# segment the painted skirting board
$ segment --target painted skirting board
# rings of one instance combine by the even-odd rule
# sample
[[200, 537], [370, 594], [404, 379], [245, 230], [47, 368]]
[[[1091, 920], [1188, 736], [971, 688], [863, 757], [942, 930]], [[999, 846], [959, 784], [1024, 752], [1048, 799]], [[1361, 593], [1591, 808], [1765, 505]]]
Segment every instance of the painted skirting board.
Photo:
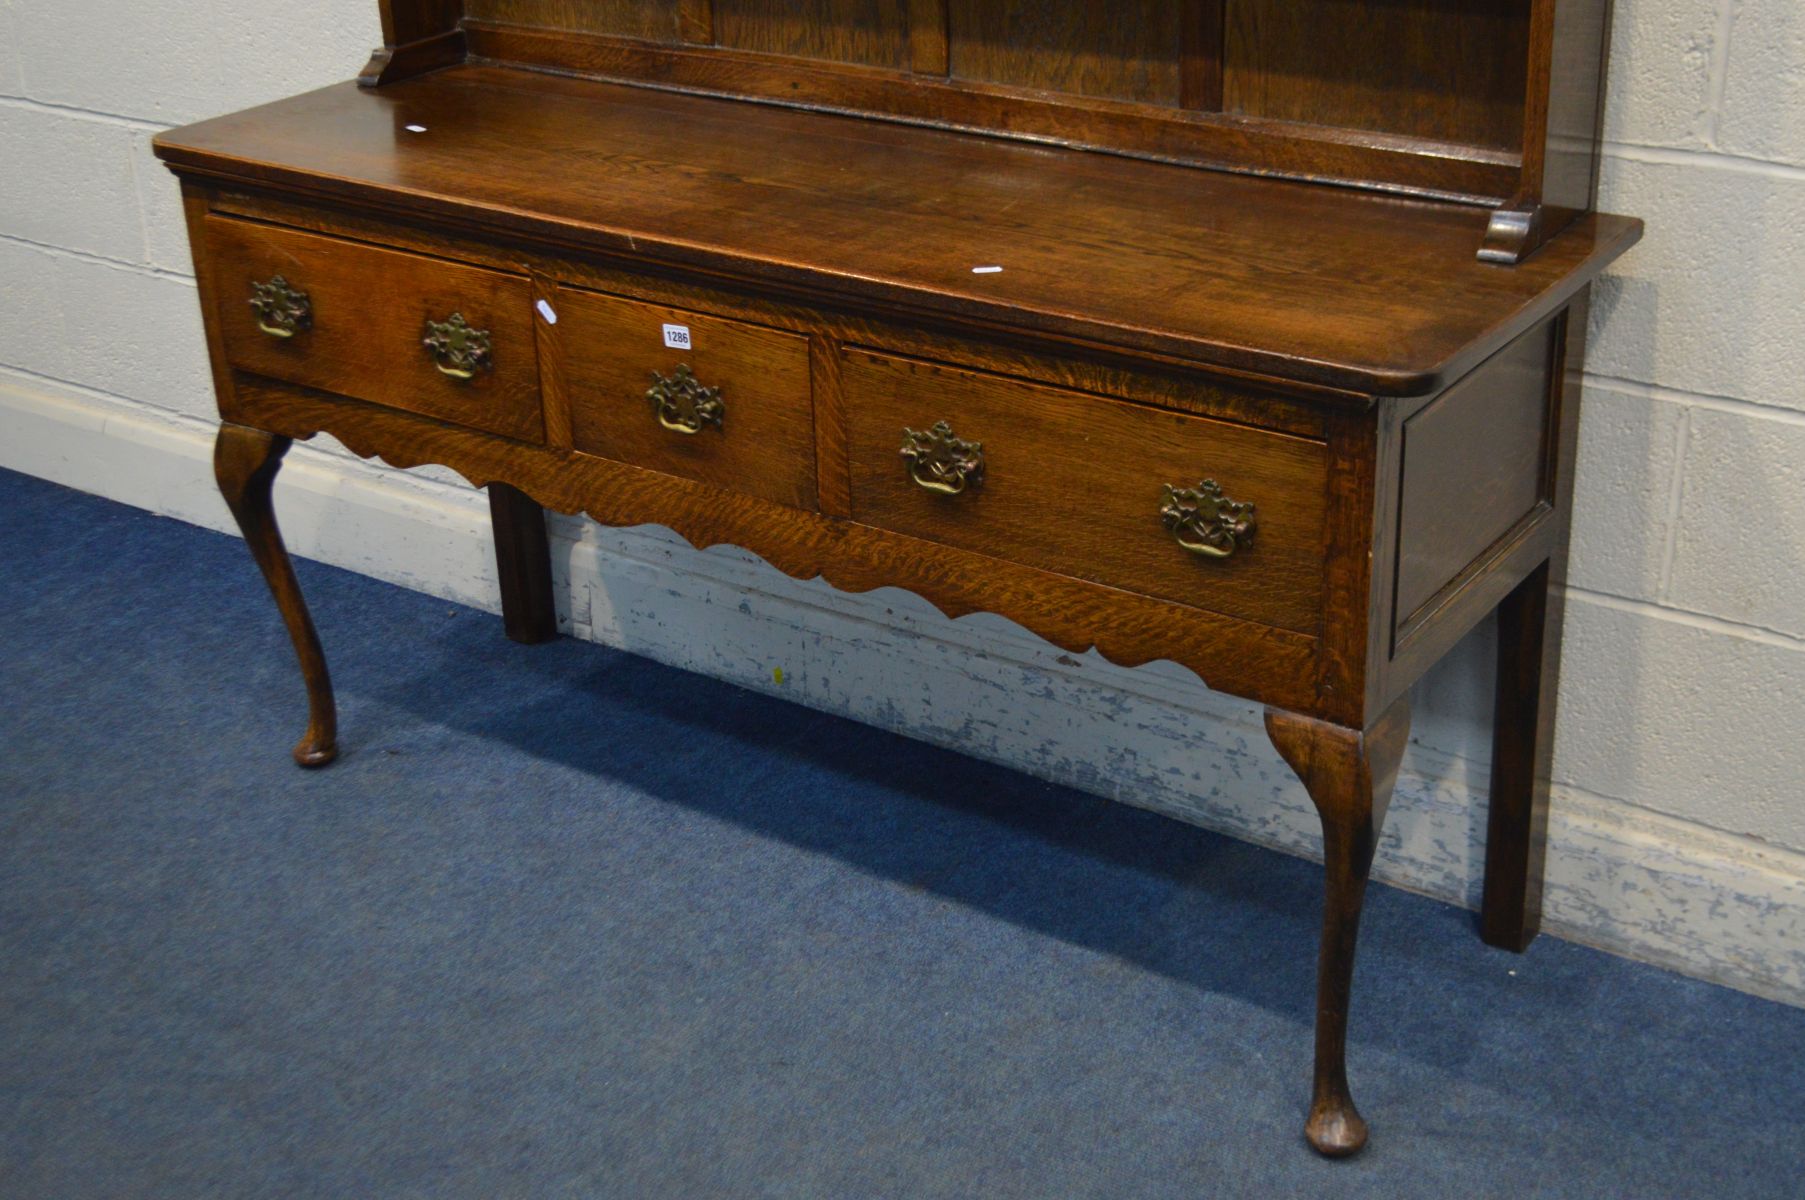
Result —
[[[1069, 655], [999, 618], [982, 614], [953, 621], [911, 594], [889, 588], [859, 596], [787, 577], [746, 553], [722, 547], [700, 553], [662, 529], [612, 530], [574, 519], [554, 518], [554, 556], [561, 624], [569, 633], [918, 738], [1292, 853], [1319, 856], [1316, 816], [1300, 786], [1267, 744], [1257, 708], [1203, 689], [1189, 673], [1166, 662], [1128, 671], [1090, 655]], [[1550, 826], [1544, 928], [1550, 933], [1771, 998], [1805, 1006], [1805, 857], [1557, 784]], [[278, 483], [277, 508], [293, 552], [486, 610], [498, 608], [485, 502], [447, 472], [400, 472], [304, 445], [292, 452]], [[211, 528], [231, 525], [211, 481], [211, 426], [31, 376], [0, 371], [0, 465]], [[1405, 759], [1374, 874], [1388, 883], [1471, 908], [1477, 897], [1483, 858], [1485, 767], [1418, 742]], [[1484, 659], [1470, 650], [1455, 667]]]

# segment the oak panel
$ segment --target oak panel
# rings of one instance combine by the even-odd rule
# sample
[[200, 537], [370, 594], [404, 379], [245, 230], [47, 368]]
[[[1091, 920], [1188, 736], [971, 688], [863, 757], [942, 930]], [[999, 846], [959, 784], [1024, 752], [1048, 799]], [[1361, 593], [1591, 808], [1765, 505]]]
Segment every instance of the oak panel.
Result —
[[909, 0], [714, 0], [715, 27], [717, 42], [723, 47], [905, 70], [911, 61]]
[[[544, 438], [530, 282], [522, 277], [300, 232], [210, 215], [205, 222], [207, 252], [226, 356], [233, 367], [424, 414], [510, 437], [536, 441]], [[493, 366], [464, 381], [442, 374], [422, 344], [428, 320], [443, 321], [460, 312], [472, 326], [491, 333]], [[310, 298], [312, 326], [283, 341], [263, 332], [249, 304], [253, 286], [280, 275]]]
[[385, 44], [397, 46], [443, 34], [454, 29], [465, 8], [464, 0], [380, 0], [379, 11]]
[[956, 77], [1083, 95], [1178, 106], [1181, 99], [1181, 11], [1185, 6], [1162, 0], [1143, 0], [1105, 5], [1086, 0], [966, 0], [949, 6], [951, 74]]
[[477, 58], [588, 77], [627, 80], [809, 109], [950, 128], [986, 130], [1005, 136], [1257, 174], [1342, 183], [1490, 205], [1517, 194], [1523, 176], [1521, 153], [1328, 125], [1264, 119], [1194, 110], [1219, 107], [1220, 79], [1204, 59], [1209, 31], [1202, 28], [1186, 53], [1184, 108], [975, 81], [928, 78], [945, 74], [943, 46], [928, 32], [915, 47], [914, 74], [840, 63], [722, 49], [699, 50], [607, 35], [540, 30], [491, 22], [467, 22], [463, 28], [470, 55]]
[[[694, 312], [563, 287], [557, 301], [564, 384], [577, 450], [745, 493], [800, 509], [816, 507], [816, 461], [808, 338], [804, 336]], [[661, 426], [647, 394], [656, 373], [672, 379], [686, 365], [703, 385], [719, 388], [725, 412], [722, 422], [690, 436]], [[665, 345], [664, 326], [682, 327], [692, 343], [686, 350]]]
[[1546, 497], [1553, 338], [1552, 323], [1521, 338], [1405, 421], [1396, 616], [1402, 624], [1445, 585], [1528, 516]]
[[466, 17], [470, 19], [502, 21], [551, 29], [615, 35], [671, 42], [680, 41], [682, 0], [466, 0]]
[[[841, 379], [846, 396], [853, 520], [1049, 570], [1292, 630], [1315, 632], [1321, 621], [1325, 451], [1321, 443], [861, 349], [845, 351]], [[1258, 527], [1251, 547], [1221, 561], [1197, 558], [1178, 546], [1160, 521], [1162, 486], [1192, 487], [1213, 477], [1231, 498], [1255, 504]], [[959, 438], [983, 444], [985, 481], [957, 496], [938, 495], [916, 484], [900, 454], [905, 428], [923, 432], [944, 419]]]
[[1527, 0], [1390, 0], [1378, 4], [1352, 0], [1227, 0], [1224, 102], [1229, 111], [1262, 117], [1371, 130], [1512, 150], [1522, 147], [1529, 29]]
[[921, 74], [944, 76], [948, 73], [948, 46], [949, 0], [909, 0], [909, 33], [911, 52], [911, 70]]

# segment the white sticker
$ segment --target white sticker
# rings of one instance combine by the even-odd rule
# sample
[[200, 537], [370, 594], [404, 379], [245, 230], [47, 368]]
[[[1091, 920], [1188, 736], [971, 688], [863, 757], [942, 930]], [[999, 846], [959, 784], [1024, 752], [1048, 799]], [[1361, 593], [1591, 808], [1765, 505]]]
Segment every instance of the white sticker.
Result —
[[665, 324], [663, 328], [663, 337], [665, 346], [682, 350], [693, 349], [689, 327], [681, 325]]
[[539, 299], [536, 305], [538, 312], [549, 325], [556, 325], [558, 321], [558, 315], [546, 299]]
[[1004, 267], [997, 265], [985, 265], [981, 266], [976, 266], [972, 268], [972, 274], [994, 274], [1003, 273]]

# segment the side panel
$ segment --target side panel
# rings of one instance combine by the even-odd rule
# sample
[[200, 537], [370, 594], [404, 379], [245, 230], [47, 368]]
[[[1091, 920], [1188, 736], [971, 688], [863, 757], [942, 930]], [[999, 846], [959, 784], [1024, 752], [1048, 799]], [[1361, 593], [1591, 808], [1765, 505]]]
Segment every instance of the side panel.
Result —
[[1383, 663], [1375, 699], [1398, 696], [1563, 546], [1569, 524], [1570, 469], [1579, 399], [1577, 386], [1564, 386], [1559, 363], [1566, 351], [1569, 310], [1530, 330], [1428, 404], [1396, 412], [1396, 512], [1389, 578], [1392, 601], [1374, 612], [1388, 614], [1384, 628], [1390, 643], [1378, 660]]
[[1543, 326], [1519, 339], [1403, 422], [1403, 473], [1400, 518], [1396, 617], [1400, 627], [1408, 626], [1421, 609], [1491, 547], [1534, 513], [1547, 499], [1546, 447], [1550, 413], [1551, 326]]

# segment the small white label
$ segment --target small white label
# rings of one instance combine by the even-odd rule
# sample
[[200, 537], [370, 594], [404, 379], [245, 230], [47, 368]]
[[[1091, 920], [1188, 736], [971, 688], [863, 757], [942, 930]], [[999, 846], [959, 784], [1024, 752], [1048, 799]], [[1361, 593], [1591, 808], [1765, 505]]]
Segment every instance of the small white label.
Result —
[[983, 265], [972, 268], [972, 274], [995, 274], [1002, 273], [1004, 269], [1001, 265]]
[[551, 325], [556, 325], [558, 321], [558, 315], [546, 299], [539, 299], [536, 305], [538, 311], [544, 320]]
[[663, 337], [665, 346], [682, 350], [688, 350], [693, 348], [689, 327], [681, 325], [665, 324], [663, 328]]

